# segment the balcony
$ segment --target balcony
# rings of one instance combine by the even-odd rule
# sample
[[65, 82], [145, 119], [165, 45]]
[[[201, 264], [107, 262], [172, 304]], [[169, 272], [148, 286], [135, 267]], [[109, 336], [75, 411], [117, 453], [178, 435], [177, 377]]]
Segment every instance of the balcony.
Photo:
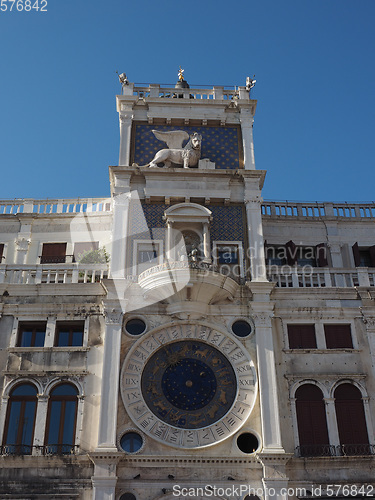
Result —
[[0, 283], [13, 284], [19, 284], [21, 285], [28, 284], [88, 283], [97, 283], [108, 277], [108, 268], [107, 264], [83, 264], [74, 263], [70, 264], [49, 264], [31, 265], [9, 264], [0, 264]]
[[303, 268], [285, 265], [286, 266], [268, 266], [267, 270], [267, 274], [269, 281], [276, 283], [276, 287], [285, 288], [312, 288], [333, 287], [346, 288], [362, 286], [367, 287], [371, 287], [375, 286], [375, 269], [362, 267], [353, 269], [327, 268], [315, 268], [308, 266]]
[[332, 457], [355, 456], [368, 456], [375, 455], [375, 444], [357, 444], [329, 445], [323, 445], [313, 444], [311, 445], [301, 445], [296, 448], [295, 453], [297, 457], [307, 458], [320, 457]]
[[52, 444], [41, 446], [34, 446], [23, 444], [14, 445], [12, 444], [9, 444], [0, 446], [0, 455], [5, 456], [13, 456], [36, 455], [42, 455], [46, 456], [57, 455], [75, 455], [79, 453], [79, 446], [70, 444]]
[[168, 261], [148, 269], [140, 274], [138, 279], [138, 283], [144, 291], [150, 294], [156, 294], [159, 300], [169, 298], [169, 302], [176, 302], [186, 300], [193, 302], [205, 304], [213, 304], [227, 299], [232, 300], [238, 288], [238, 278], [221, 273], [219, 267], [207, 262], [201, 261], [194, 262], [188, 261]]

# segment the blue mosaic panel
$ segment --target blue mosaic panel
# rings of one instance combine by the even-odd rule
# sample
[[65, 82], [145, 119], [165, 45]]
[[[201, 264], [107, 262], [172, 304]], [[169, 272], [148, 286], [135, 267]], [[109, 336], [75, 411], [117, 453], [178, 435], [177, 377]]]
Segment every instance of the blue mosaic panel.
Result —
[[[130, 226], [128, 250], [132, 263], [133, 255], [133, 240], [162, 240], [165, 244], [166, 227], [164, 219], [163, 221], [164, 212], [171, 206], [166, 204], [158, 203], [147, 204], [136, 202], [131, 203], [130, 212]], [[212, 212], [213, 219], [210, 228], [210, 232], [211, 242], [216, 241], [242, 241], [245, 248], [245, 235], [247, 234], [245, 209], [243, 205], [220, 206], [211, 205], [206, 207]]]
[[165, 240], [165, 223], [162, 219], [164, 213], [168, 206], [164, 204], [141, 204], [137, 199], [130, 204], [129, 224], [128, 253], [130, 257], [129, 263], [133, 261], [133, 244], [134, 240]]
[[[240, 168], [240, 159], [242, 155], [240, 147], [241, 140], [240, 133], [240, 128], [236, 126], [216, 127], [170, 126], [166, 126], [143, 124], [135, 124], [135, 133], [134, 156], [131, 162], [135, 162], [139, 165], [144, 165], [149, 163], [160, 149], [167, 148], [166, 144], [155, 137], [151, 130], [165, 131], [178, 130], [183, 130], [190, 134], [196, 132], [202, 135], [202, 142], [201, 159], [207, 158], [216, 164], [216, 169], [236, 169]], [[188, 142], [186, 141], [183, 146]]]
[[243, 205], [232, 205], [228, 206], [207, 206], [208, 209], [212, 211], [212, 215], [213, 219], [210, 228], [211, 241], [217, 240], [226, 241], [245, 241], [246, 227], [245, 209]]

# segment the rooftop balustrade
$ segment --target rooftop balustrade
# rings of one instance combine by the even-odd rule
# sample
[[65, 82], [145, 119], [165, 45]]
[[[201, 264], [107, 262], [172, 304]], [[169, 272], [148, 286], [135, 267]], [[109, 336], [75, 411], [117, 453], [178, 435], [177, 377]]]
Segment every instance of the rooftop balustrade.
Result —
[[300, 217], [314, 219], [320, 219], [326, 217], [353, 219], [368, 219], [375, 218], [375, 203], [355, 203], [311, 202], [273, 201], [264, 201], [262, 205], [262, 214], [264, 218], [284, 218]]
[[31, 214], [67, 214], [90, 213], [106, 213], [111, 212], [111, 199], [95, 198], [78, 198], [76, 199], [43, 199], [45, 200], [27, 199], [0, 200], [0, 214], [20, 214], [24, 213]]
[[130, 83], [124, 87], [123, 85], [122, 94], [126, 96], [136, 96], [140, 98], [177, 98], [205, 100], [222, 100], [245, 99], [249, 99], [250, 93], [242, 87], [228, 89], [223, 86], [215, 86], [211, 88], [194, 88], [194, 86], [190, 86], [189, 88], [177, 88], [172, 84], [163, 85], [155, 84], [146, 85]]

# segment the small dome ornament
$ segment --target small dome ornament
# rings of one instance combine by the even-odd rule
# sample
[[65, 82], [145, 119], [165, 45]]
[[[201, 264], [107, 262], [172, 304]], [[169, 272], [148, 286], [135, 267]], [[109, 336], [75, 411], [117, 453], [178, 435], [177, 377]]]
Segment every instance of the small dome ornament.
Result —
[[179, 81], [184, 81], [184, 69], [181, 68], [181, 66], [179, 66], [178, 77]]

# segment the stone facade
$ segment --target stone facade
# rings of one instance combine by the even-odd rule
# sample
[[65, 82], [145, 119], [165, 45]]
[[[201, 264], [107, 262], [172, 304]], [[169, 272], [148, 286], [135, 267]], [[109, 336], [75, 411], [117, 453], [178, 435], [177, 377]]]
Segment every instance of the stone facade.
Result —
[[[1, 457], [0, 498], [68, 498], [104, 500], [149, 500], [183, 498], [239, 500], [330, 497], [353, 498], [358, 493], [373, 494], [375, 387], [375, 260], [374, 205], [359, 204], [263, 202], [261, 194], [266, 172], [255, 168], [252, 128], [256, 104], [244, 86], [233, 92], [217, 86], [210, 90], [183, 88], [137, 87], [128, 83], [116, 100], [120, 121], [120, 165], [110, 167], [111, 199], [0, 201], [0, 386], [2, 391], [0, 413]], [[198, 133], [202, 137], [201, 158], [196, 168], [146, 166], [163, 145], [151, 131]]]

